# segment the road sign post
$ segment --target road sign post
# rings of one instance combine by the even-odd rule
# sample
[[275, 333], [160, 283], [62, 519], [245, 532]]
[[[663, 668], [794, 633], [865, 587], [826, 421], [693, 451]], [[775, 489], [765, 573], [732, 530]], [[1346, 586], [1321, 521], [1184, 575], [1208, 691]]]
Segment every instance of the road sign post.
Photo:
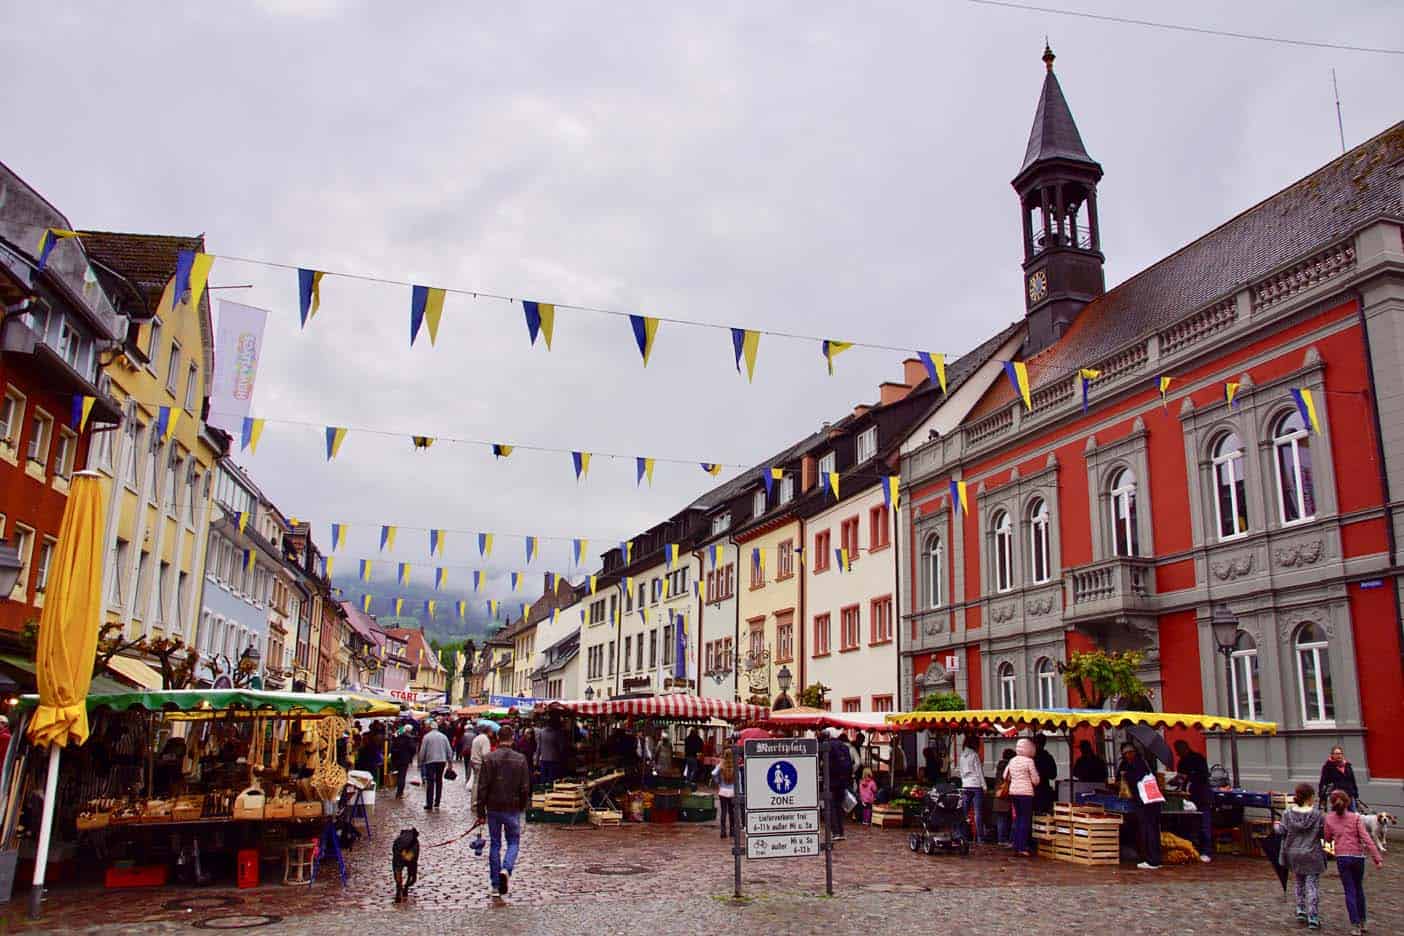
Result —
[[[742, 751], [741, 790], [736, 799], [745, 836], [745, 857], [754, 860], [818, 856], [823, 853], [826, 860], [826, 890], [832, 894], [831, 843], [821, 806], [827, 787], [826, 778], [820, 768], [821, 743], [814, 739], [764, 739], [746, 741]], [[732, 845], [735, 864], [735, 894], [740, 897], [740, 863], [741, 849], [738, 829], [738, 840]]]

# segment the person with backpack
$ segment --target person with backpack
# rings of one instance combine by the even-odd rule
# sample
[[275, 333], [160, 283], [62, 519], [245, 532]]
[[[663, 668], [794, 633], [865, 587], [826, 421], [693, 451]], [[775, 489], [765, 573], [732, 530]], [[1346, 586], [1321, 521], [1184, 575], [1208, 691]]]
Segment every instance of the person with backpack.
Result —
[[853, 762], [848, 746], [842, 738], [839, 730], [831, 727], [829, 734], [828, 754], [826, 766], [828, 775], [830, 832], [832, 840], [842, 840], [844, 836], [843, 820], [845, 809], [845, 798], [852, 780]]

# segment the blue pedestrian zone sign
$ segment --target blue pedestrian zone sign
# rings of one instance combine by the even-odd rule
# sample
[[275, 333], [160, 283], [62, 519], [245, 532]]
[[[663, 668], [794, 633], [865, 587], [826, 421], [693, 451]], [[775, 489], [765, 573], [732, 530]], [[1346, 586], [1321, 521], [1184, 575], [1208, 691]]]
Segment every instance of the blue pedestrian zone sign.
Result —
[[798, 783], [798, 773], [795, 767], [790, 761], [776, 761], [767, 776], [767, 784], [773, 793], [784, 796], [789, 796], [795, 789]]

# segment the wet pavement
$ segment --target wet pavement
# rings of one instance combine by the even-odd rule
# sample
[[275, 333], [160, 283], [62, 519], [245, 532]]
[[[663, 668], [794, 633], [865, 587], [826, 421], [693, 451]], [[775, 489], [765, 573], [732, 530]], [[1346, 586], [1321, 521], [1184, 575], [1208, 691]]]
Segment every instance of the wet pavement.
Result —
[[[496, 933], [668, 933], [726, 927], [766, 933], [873, 932], [948, 929], [969, 933], [1036, 933], [1105, 928], [1139, 934], [1296, 932], [1292, 910], [1264, 859], [1223, 858], [1211, 865], [1179, 866], [1146, 873], [1130, 867], [1090, 868], [1047, 860], [1018, 859], [997, 846], [981, 846], [970, 857], [913, 855], [907, 848], [905, 831], [853, 828], [834, 852], [834, 898], [825, 898], [823, 859], [743, 861], [743, 902], [732, 901], [733, 862], [716, 824], [630, 825], [609, 829], [530, 824], [524, 828], [521, 859], [505, 906], [490, 899], [486, 853], [478, 858], [470, 847], [466, 798], [462, 780], [447, 785], [441, 810], [426, 812], [417, 786], [400, 801], [384, 794], [372, 811], [372, 838], [363, 838], [348, 852], [349, 886], [342, 888], [333, 863], [324, 864], [314, 886], [282, 886], [282, 861], [264, 863], [262, 887], [243, 890], [224, 885], [112, 891], [95, 888], [54, 888], [39, 922], [25, 921], [23, 892], [6, 909], [3, 932], [175, 933], [201, 929], [255, 929], [261, 933], [315, 933], [325, 936], [488, 930]], [[1366, 872], [1373, 933], [1404, 933], [1404, 871], [1389, 863], [1384, 870]], [[395, 833], [410, 826], [420, 830], [420, 878], [407, 904], [394, 905], [389, 853]], [[1332, 870], [1321, 882], [1324, 930], [1348, 931], [1340, 882]], [[1396, 845], [1395, 862], [1404, 858], [1404, 845]]]

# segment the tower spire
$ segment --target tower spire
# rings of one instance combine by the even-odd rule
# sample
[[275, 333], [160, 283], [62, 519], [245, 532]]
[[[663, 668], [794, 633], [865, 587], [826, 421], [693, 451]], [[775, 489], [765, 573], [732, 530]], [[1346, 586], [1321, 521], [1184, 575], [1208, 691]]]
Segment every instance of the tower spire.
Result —
[[1047, 36], [1045, 36], [1045, 47], [1042, 58], [1046, 66], [1048, 73], [1052, 74], [1054, 62], [1056, 57], [1053, 53]]

